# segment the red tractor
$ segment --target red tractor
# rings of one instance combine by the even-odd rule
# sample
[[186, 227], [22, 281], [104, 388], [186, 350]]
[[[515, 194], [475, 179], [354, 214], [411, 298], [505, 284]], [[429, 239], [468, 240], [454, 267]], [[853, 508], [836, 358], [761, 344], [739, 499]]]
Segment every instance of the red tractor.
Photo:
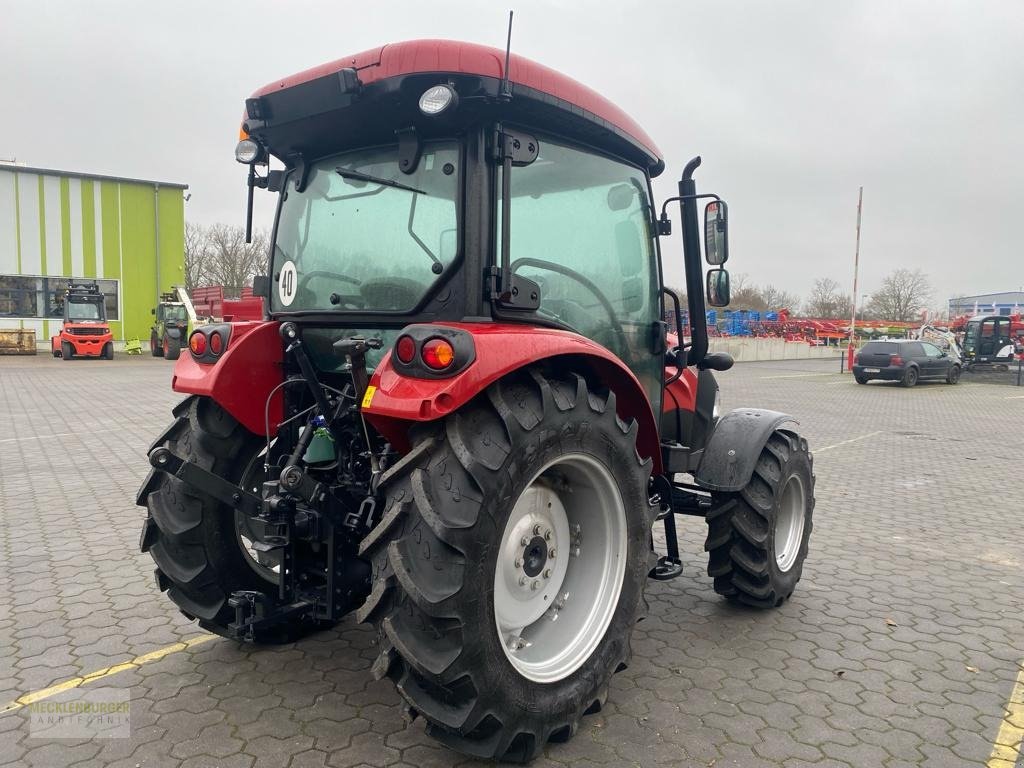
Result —
[[[784, 413], [746, 407], [720, 416], [714, 371], [731, 367], [728, 355], [708, 353], [707, 327], [697, 322], [689, 340], [663, 322], [666, 298], [681, 317], [679, 299], [663, 288], [660, 237], [669, 233], [668, 203], [680, 203], [689, 317], [728, 303], [727, 208], [714, 194], [696, 194], [693, 159], [682, 173], [678, 195], [656, 207], [650, 180], [665, 168], [656, 146], [634, 120], [593, 90], [532, 61], [472, 44], [425, 39], [376, 48], [272, 83], [248, 99], [236, 159], [248, 165], [251, 213], [254, 187], [280, 193], [269, 272], [256, 286], [267, 301], [267, 320], [199, 326], [174, 370], [174, 389], [188, 395], [148, 455], [152, 468], [137, 498], [148, 509], [140, 544], [155, 559], [157, 583], [182, 611], [211, 632], [259, 642], [283, 641], [335, 622], [351, 611], [378, 629], [379, 653], [371, 672], [389, 678], [435, 738], [469, 755], [528, 761], [550, 741], [565, 741], [608, 697], [610, 677], [629, 662], [631, 630], [646, 611], [645, 583], [682, 575], [674, 515], [699, 515], [708, 521], [708, 572], [719, 595], [764, 609], [787, 601], [800, 577], [811, 531], [815, 481], [808, 446]], [[697, 205], [710, 198], [705, 214], [705, 259], [716, 268], [704, 276]], [[659, 520], [666, 532], [666, 555], [656, 556], [652, 529]], [[270, 155], [285, 169], [268, 170]]]
[[113, 359], [113, 337], [106, 319], [105, 300], [96, 282], [88, 283], [69, 283], [63, 301], [63, 323], [60, 333], [51, 338], [51, 351], [54, 357], [70, 360], [74, 357], [100, 357], [108, 360]]

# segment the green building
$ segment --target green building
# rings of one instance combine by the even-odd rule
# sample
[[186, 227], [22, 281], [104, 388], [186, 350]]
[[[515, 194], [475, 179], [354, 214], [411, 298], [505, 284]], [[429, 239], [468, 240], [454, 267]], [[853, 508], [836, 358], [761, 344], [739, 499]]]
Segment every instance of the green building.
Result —
[[146, 345], [157, 296], [174, 284], [184, 283], [184, 184], [149, 181], [45, 169], [0, 163], [0, 329], [35, 329], [38, 347], [48, 349], [50, 336], [58, 333], [63, 316], [57, 299], [69, 280], [96, 280], [105, 294], [107, 314], [115, 341], [138, 338]]

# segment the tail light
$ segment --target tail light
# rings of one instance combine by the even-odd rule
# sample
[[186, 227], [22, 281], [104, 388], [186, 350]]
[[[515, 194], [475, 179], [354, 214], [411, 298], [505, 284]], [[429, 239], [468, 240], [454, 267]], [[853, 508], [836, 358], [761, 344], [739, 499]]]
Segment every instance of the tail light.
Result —
[[892, 354], [894, 355], [890, 355], [890, 359], [889, 362], [890, 366], [902, 366], [904, 362], [900, 355]]
[[193, 358], [198, 362], [210, 364], [215, 363], [226, 350], [230, 340], [231, 326], [227, 324], [220, 324], [200, 327], [193, 331], [188, 340], [188, 345]]
[[392, 350], [391, 362], [397, 372], [408, 377], [431, 379], [446, 378], [459, 373], [475, 361], [475, 346], [472, 335], [464, 330], [443, 326], [424, 325], [408, 325], [397, 339]]

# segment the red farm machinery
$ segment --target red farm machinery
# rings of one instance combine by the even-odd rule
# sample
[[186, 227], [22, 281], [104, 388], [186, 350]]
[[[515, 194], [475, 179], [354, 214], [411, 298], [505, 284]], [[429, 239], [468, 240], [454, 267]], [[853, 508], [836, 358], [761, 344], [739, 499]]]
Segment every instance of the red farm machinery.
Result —
[[[706, 328], [699, 324], [688, 338], [662, 321], [668, 304], [680, 318], [679, 298], [663, 287], [661, 238], [672, 230], [667, 206], [679, 204], [689, 317], [728, 303], [727, 206], [716, 195], [696, 192], [694, 160], [682, 171], [678, 195], [656, 204], [650, 183], [665, 165], [654, 143], [635, 121], [595, 91], [532, 61], [478, 45], [427, 39], [379, 47], [272, 83], [248, 98], [236, 158], [248, 168], [250, 222], [254, 188], [279, 193], [270, 269], [255, 288], [267, 301], [267, 320], [205, 324], [193, 330], [174, 371], [173, 388], [186, 395], [148, 455], [152, 469], [137, 498], [148, 509], [140, 544], [155, 560], [157, 583], [181, 610], [211, 632], [257, 642], [287, 641], [353, 613], [376, 628], [380, 645], [372, 674], [390, 678], [430, 734], [456, 750], [481, 757], [529, 761], [550, 741], [566, 740], [607, 699], [611, 676], [630, 662], [630, 633], [646, 611], [645, 584], [683, 575], [674, 515], [697, 515], [707, 519], [708, 572], [720, 596], [767, 609], [787, 601], [801, 575], [812, 525], [814, 478], [809, 447], [786, 414], [749, 407], [719, 414], [715, 372], [733, 365], [727, 354], [709, 354]], [[655, 553], [654, 526], [666, 531], [665, 554]]]
[[106, 319], [105, 298], [96, 282], [80, 283], [69, 283], [63, 297], [63, 322], [60, 332], [51, 338], [51, 351], [53, 356], [68, 360], [77, 357], [95, 357], [109, 360], [113, 358], [113, 337]]

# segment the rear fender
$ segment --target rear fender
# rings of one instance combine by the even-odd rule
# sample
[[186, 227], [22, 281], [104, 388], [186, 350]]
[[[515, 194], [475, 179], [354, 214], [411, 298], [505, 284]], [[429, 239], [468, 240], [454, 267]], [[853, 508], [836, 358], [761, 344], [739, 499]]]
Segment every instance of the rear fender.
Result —
[[[267, 432], [265, 409], [268, 397], [277, 385], [283, 381], [283, 346], [278, 330], [278, 322], [231, 322], [231, 331], [227, 348], [215, 363], [198, 363], [187, 350], [177, 359], [172, 380], [172, 389], [177, 392], [210, 397], [228, 412], [248, 430], [261, 436]], [[277, 432], [276, 426], [283, 418], [283, 396], [279, 389], [269, 401], [269, 434], [272, 438]]]
[[749, 482], [761, 452], [773, 431], [782, 424], [796, 421], [793, 417], [783, 413], [764, 409], [745, 408], [732, 411], [717, 421], [694, 478], [698, 485], [711, 491], [730, 492], [742, 490]]
[[469, 366], [450, 378], [438, 379], [422, 379], [399, 374], [392, 365], [390, 354], [386, 355], [374, 372], [362, 409], [370, 423], [401, 451], [408, 450], [407, 431], [413, 424], [438, 420], [457, 410], [497, 380], [520, 369], [542, 361], [554, 362], [567, 370], [590, 369], [596, 377], [616, 395], [616, 411], [625, 422], [636, 420], [638, 425], [637, 449], [642, 459], [653, 459], [655, 474], [662, 470], [657, 426], [647, 394], [632, 372], [609, 350], [579, 335], [566, 331], [513, 324], [436, 323], [465, 331], [473, 336], [476, 358]]

